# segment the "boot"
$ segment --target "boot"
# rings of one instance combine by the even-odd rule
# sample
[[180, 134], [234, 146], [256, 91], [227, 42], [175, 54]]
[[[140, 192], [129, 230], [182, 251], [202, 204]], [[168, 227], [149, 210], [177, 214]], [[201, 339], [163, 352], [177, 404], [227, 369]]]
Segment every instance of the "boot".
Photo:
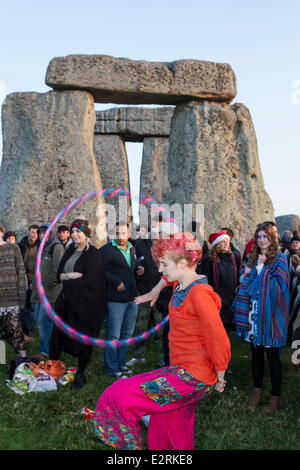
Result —
[[81, 389], [86, 383], [86, 378], [84, 374], [81, 374], [77, 372], [75, 378], [74, 383], [73, 381], [72, 389], [77, 390]]
[[268, 407], [264, 410], [266, 414], [272, 414], [284, 407], [284, 405], [282, 401], [280, 396], [271, 396], [271, 399], [269, 404]]
[[260, 403], [262, 399], [262, 388], [258, 388], [254, 387], [252, 396], [249, 401], [248, 405], [248, 409], [255, 409]]

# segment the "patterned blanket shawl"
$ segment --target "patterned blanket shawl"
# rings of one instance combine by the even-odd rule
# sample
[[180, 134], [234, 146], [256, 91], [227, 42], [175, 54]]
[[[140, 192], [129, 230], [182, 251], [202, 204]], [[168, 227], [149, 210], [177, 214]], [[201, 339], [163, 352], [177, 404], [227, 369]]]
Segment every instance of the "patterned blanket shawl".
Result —
[[257, 334], [254, 340], [254, 345], [260, 344], [271, 347], [280, 347], [285, 344], [286, 340], [289, 312], [289, 300], [290, 298], [288, 264], [286, 256], [279, 252], [272, 264], [263, 267], [259, 275], [258, 275], [255, 263], [252, 268], [251, 273], [242, 281], [237, 295], [233, 305], [235, 316], [236, 329], [237, 337], [245, 337], [250, 327], [249, 320], [249, 311], [253, 300], [257, 300]]

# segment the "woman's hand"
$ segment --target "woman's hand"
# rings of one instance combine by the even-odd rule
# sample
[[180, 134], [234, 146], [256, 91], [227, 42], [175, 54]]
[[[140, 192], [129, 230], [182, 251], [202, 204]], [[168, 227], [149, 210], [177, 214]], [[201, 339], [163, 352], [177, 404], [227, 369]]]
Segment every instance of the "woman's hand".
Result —
[[75, 272], [71, 273], [70, 272], [69, 276], [72, 275], [71, 279], [75, 279], [82, 278], [83, 276], [83, 274], [78, 272]]
[[60, 279], [61, 281], [65, 281], [69, 280], [78, 279], [83, 277], [83, 274], [78, 272], [72, 272], [70, 273], [63, 273], [60, 275]]
[[225, 376], [225, 370], [223, 371], [216, 371], [217, 375], [217, 381], [214, 388], [217, 392], [221, 393], [224, 391], [226, 383]]
[[215, 385], [214, 390], [215, 390], [220, 393], [222, 393], [224, 391], [226, 384], [226, 380], [224, 379], [218, 379]]
[[160, 291], [157, 290], [156, 291], [154, 287], [151, 291], [143, 295], [139, 296], [134, 299], [136, 304], [142, 304], [140, 303], [150, 302], [150, 305], [152, 308], [158, 299], [160, 294]]
[[134, 299], [136, 304], [142, 304], [140, 303], [150, 302], [150, 307], [153, 307], [156, 302], [158, 299], [161, 291], [167, 286], [167, 282], [163, 279], [161, 279], [157, 285], [149, 292], [143, 295], [139, 296]]
[[267, 259], [266, 255], [264, 255], [260, 254], [258, 257], [257, 265], [262, 264], [264, 264], [265, 263]]

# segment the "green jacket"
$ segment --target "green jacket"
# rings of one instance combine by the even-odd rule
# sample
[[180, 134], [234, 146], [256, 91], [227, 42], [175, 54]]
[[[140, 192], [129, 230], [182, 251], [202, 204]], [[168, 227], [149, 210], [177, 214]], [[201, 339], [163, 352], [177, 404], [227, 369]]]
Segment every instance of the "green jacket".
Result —
[[[40, 270], [41, 274], [42, 282], [45, 292], [47, 298], [50, 303], [54, 303], [56, 300], [62, 288], [62, 283], [58, 283], [57, 278], [57, 273], [60, 262], [63, 256], [65, 251], [62, 245], [55, 240], [45, 247], [42, 253]], [[38, 291], [36, 285], [36, 280], [34, 276], [32, 291], [31, 302], [40, 302]]]

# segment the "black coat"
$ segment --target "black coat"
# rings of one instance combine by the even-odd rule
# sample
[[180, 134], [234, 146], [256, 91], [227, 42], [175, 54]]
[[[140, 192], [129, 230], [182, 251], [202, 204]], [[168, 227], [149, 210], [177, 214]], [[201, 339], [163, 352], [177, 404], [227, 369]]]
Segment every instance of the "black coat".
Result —
[[[135, 249], [133, 246], [131, 249], [131, 266], [129, 266], [124, 256], [118, 247], [114, 246], [110, 242], [99, 248], [103, 261], [106, 280], [106, 300], [108, 301], [124, 303], [133, 301], [136, 294], [136, 274], [135, 272], [137, 267]], [[126, 290], [120, 291], [116, 291], [121, 282], [123, 282]]]
[[137, 287], [140, 293], [143, 294], [147, 293], [160, 281], [161, 277], [159, 273], [155, 262], [152, 256], [151, 250], [153, 243], [151, 239], [139, 239], [136, 244], [136, 252], [138, 263], [144, 267], [145, 271], [142, 276], [137, 276]]
[[[79, 272], [83, 274], [83, 278], [63, 281], [63, 288], [55, 303], [55, 311], [66, 323], [79, 332], [94, 337], [98, 337], [103, 319], [106, 315], [105, 282], [105, 278], [103, 264], [101, 256], [99, 252], [93, 245], [87, 248], [77, 260], [74, 267], [74, 272]], [[54, 355], [57, 356], [57, 351], [64, 351], [75, 356], [79, 356], [86, 348], [92, 348], [70, 338], [54, 326], [51, 340], [50, 353], [50, 357]], [[72, 256], [76, 248], [73, 244], [65, 252], [58, 269], [57, 277], [60, 281], [60, 275], [63, 271], [66, 261]]]
[[234, 251], [232, 254], [226, 253], [219, 253], [220, 262], [216, 264], [218, 272], [218, 279], [215, 278], [214, 267], [214, 261], [210, 256], [206, 256], [198, 265], [196, 269], [196, 273], [206, 275], [208, 280], [208, 284], [212, 286], [221, 299], [221, 308], [220, 315], [222, 320], [225, 325], [231, 325], [234, 316], [231, 307], [236, 295], [236, 289], [239, 283], [240, 260], [237, 254]]

